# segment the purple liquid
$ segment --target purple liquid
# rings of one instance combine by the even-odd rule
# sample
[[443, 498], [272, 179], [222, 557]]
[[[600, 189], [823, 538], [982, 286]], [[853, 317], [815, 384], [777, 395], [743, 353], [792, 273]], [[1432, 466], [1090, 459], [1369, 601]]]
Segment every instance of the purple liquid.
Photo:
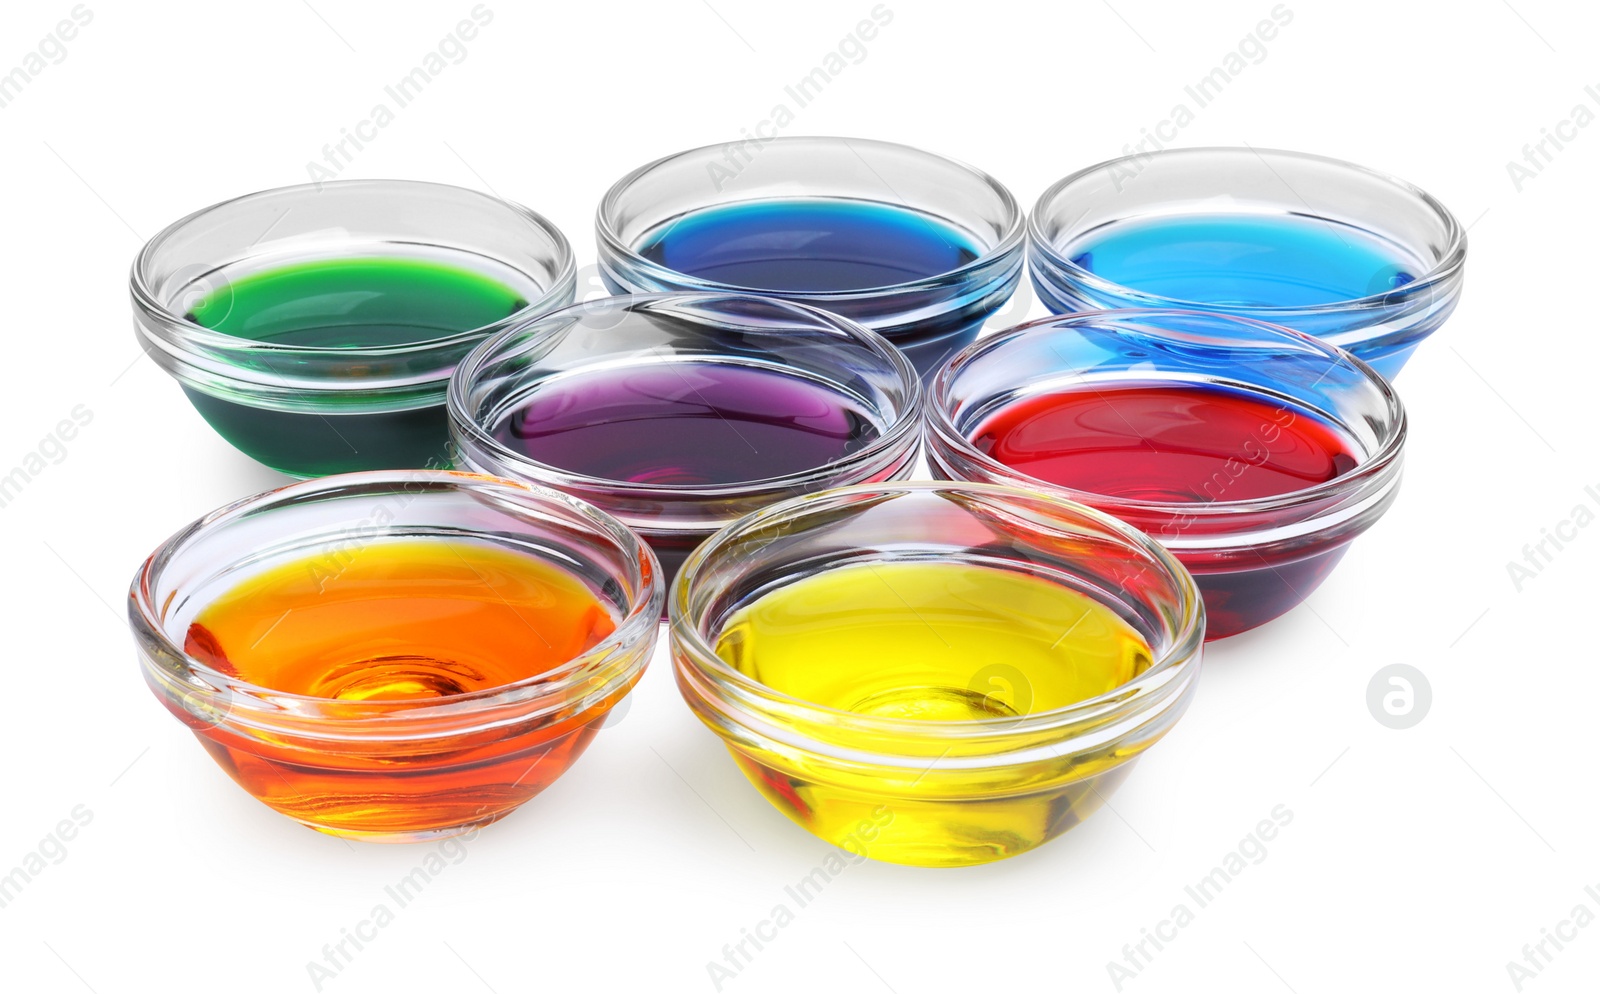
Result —
[[601, 479], [668, 486], [716, 486], [764, 480], [823, 467], [861, 449], [880, 434], [866, 406], [847, 395], [800, 376], [723, 363], [674, 362], [581, 374], [546, 384], [494, 431], [495, 438], [512, 450], [545, 465]]

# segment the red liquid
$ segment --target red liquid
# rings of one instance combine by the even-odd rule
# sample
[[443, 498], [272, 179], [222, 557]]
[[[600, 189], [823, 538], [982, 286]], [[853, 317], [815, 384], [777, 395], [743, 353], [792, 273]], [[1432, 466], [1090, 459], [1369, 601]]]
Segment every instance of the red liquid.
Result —
[[1119, 386], [1046, 394], [1007, 406], [981, 425], [972, 442], [992, 458], [1038, 479], [1079, 490], [1123, 499], [1168, 502], [1205, 502], [1253, 499], [1293, 492], [1331, 480], [1358, 465], [1354, 448], [1338, 430], [1290, 408], [1277, 406], [1241, 392], [1182, 386]]
[[[1000, 409], [973, 432], [973, 444], [992, 458], [1034, 478], [1082, 492], [1124, 499], [1182, 504], [1255, 499], [1299, 491], [1336, 478], [1358, 466], [1360, 449], [1342, 431], [1299, 410], [1240, 391], [1179, 385], [1128, 385], [1079, 388], [1025, 399]], [[1209, 640], [1257, 627], [1296, 606], [1323, 581], [1344, 552], [1344, 544], [1303, 548], [1292, 558], [1267, 559], [1252, 552], [1224, 557], [1179, 551], [1178, 558], [1194, 573], [1207, 607]], [[1141, 515], [1133, 522], [1159, 539], [1204, 531], [1204, 521], [1174, 511], [1169, 515]]]

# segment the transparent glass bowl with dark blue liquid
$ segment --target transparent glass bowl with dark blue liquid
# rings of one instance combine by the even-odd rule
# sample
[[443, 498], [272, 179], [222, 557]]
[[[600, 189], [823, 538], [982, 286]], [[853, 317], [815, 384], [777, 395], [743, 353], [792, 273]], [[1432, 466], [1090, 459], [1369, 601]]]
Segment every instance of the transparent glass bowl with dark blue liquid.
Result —
[[675, 154], [638, 168], [611, 187], [598, 208], [596, 223], [601, 276], [613, 292], [706, 291], [754, 293], [823, 308], [885, 335], [925, 376], [975, 338], [984, 321], [1011, 296], [1021, 279], [1024, 217], [1012, 194], [991, 176], [964, 164], [907, 146], [864, 139], [785, 137], [714, 145]]
[[1230, 314], [1289, 327], [1345, 348], [1389, 378], [1396, 375], [1424, 338], [1436, 331], [1453, 311], [1461, 291], [1466, 249], [1466, 230], [1438, 200], [1408, 183], [1347, 162], [1303, 153], [1247, 148], [1173, 149], [1115, 159], [1079, 171], [1054, 184], [1039, 199], [1028, 221], [1028, 263], [1037, 294], [1054, 314], [1117, 308], [1177, 308]]

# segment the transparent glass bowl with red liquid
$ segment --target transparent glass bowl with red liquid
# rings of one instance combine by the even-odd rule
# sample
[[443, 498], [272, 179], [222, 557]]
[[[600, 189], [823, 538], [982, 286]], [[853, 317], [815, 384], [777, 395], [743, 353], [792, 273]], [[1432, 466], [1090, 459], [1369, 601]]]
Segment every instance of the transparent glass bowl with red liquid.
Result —
[[956, 356], [930, 383], [928, 457], [935, 475], [947, 479], [1010, 484], [1049, 490], [1114, 515], [1160, 540], [1194, 575], [1205, 599], [1209, 640], [1256, 628], [1297, 606], [1325, 580], [1356, 537], [1374, 524], [1396, 498], [1407, 425], [1400, 399], [1382, 375], [1344, 351], [1302, 333], [1246, 319], [1200, 312], [1129, 309], [1058, 316], [1028, 323], [981, 341]]

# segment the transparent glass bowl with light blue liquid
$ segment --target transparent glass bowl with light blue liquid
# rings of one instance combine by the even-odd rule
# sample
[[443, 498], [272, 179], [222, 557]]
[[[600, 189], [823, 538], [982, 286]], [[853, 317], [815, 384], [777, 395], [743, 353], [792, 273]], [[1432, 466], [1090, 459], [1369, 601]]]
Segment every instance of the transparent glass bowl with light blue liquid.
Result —
[[1314, 154], [1247, 148], [1174, 149], [1113, 159], [1074, 173], [1051, 186], [1037, 201], [1028, 221], [1028, 258], [1032, 280], [1039, 297], [1053, 313], [1129, 308], [1177, 308], [1250, 318], [1305, 332], [1352, 352], [1388, 378], [1397, 374], [1423, 340], [1437, 330], [1454, 310], [1461, 292], [1467, 242], [1465, 229], [1442, 203], [1414, 185], [1363, 167]]

